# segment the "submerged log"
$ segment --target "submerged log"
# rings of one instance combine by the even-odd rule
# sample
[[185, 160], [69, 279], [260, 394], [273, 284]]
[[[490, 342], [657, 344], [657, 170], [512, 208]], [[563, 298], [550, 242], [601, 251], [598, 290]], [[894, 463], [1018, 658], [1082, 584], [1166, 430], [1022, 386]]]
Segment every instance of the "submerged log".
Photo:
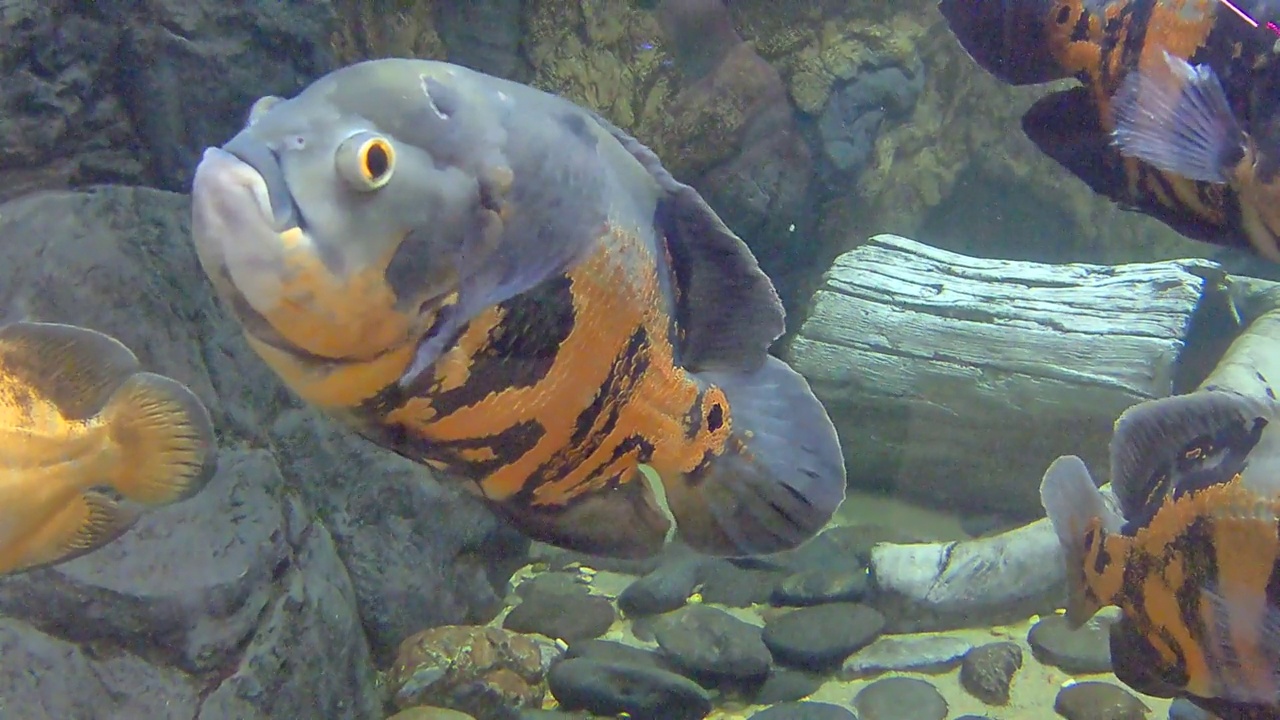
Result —
[[[871, 571], [877, 590], [873, 603], [887, 615], [891, 629], [896, 632], [935, 630], [1017, 621], [1036, 613], [1047, 613], [1063, 605], [1065, 598], [1065, 570], [1057, 537], [1047, 519], [1043, 519], [993, 537], [961, 542], [906, 544], [881, 543], [871, 550]], [[1213, 387], [1262, 396], [1274, 392], [1272, 382], [1280, 379], [1280, 284], [1246, 278], [1227, 279], [1223, 285], [1241, 311], [1237, 315], [1249, 324], [1221, 356], [1213, 371], [1199, 384], [1201, 388]], [[1044, 469], [1025, 479], [1037, 488]], [[1103, 474], [1106, 466], [1090, 463], [1095, 476]], [[1114, 502], [1108, 485], [1103, 486], [1104, 495]]]
[[1105, 466], [1105, 451], [1114, 419], [1129, 405], [1175, 392], [1174, 379], [1208, 277], [1222, 276], [1216, 265], [1198, 259], [1112, 266], [1078, 264], [1060, 265], [966, 257], [892, 235], [880, 235], [836, 259], [814, 297], [811, 312], [789, 347], [789, 359], [830, 411], [844, 446], [851, 486], [887, 490], [927, 505], [1028, 519], [1041, 515], [1037, 481], [1046, 465], [1061, 454], [1077, 452], [1093, 467]]

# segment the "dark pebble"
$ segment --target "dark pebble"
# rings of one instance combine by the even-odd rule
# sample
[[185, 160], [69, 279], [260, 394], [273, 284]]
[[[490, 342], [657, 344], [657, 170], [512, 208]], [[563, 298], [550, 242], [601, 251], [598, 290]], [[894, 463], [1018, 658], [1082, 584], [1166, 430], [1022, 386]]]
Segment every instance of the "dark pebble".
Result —
[[516, 595], [524, 599], [538, 593], [547, 592], [553, 593], [562, 592], [581, 592], [588, 588], [582, 575], [576, 572], [567, 572], [555, 571], [539, 573], [519, 584], [515, 590]]
[[885, 618], [875, 609], [855, 603], [834, 603], [794, 610], [768, 621], [762, 636], [765, 644], [779, 663], [807, 669], [825, 669], [834, 666], [856, 651], [870, 644], [885, 627]]
[[590, 720], [593, 716], [589, 713], [573, 713], [556, 710], [534, 709], [523, 709], [518, 712], [515, 720]]
[[761, 569], [743, 568], [723, 559], [709, 562], [703, 569], [701, 594], [704, 602], [731, 607], [749, 607], [756, 604], [768, 603], [774, 587], [782, 577], [789, 573], [782, 569]]
[[617, 664], [628, 664], [663, 669], [667, 669], [664, 658], [654, 651], [614, 641], [597, 639], [587, 639], [571, 643], [565, 653], [565, 658], [585, 657], [596, 661]]
[[837, 602], [857, 602], [865, 598], [869, 592], [870, 582], [865, 568], [838, 568], [804, 570], [783, 578], [772, 591], [770, 599], [773, 605], [802, 607]]
[[1075, 631], [1070, 628], [1064, 615], [1053, 614], [1042, 618], [1030, 629], [1027, 639], [1035, 657], [1043, 663], [1055, 666], [1070, 674], [1091, 674], [1112, 672], [1111, 663], [1109, 631], [1114, 619], [1104, 616], [1096, 616]]
[[972, 643], [953, 635], [929, 633], [910, 633], [912, 634], [885, 635], [878, 638], [871, 644], [855, 653], [845, 660], [840, 670], [839, 677], [844, 680], [889, 672], [914, 672], [932, 674], [947, 672], [960, 665], [964, 657], [973, 647]]
[[699, 720], [709, 714], [712, 708], [710, 697], [699, 685], [677, 674], [657, 669], [625, 664], [604, 663], [585, 658], [575, 658], [562, 661], [553, 666], [548, 675], [548, 688], [561, 706], [569, 710], [586, 710], [595, 715], [613, 716], [626, 712], [635, 720]]
[[570, 642], [598, 637], [608, 631], [616, 619], [616, 612], [608, 598], [591, 594], [585, 587], [571, 586], [558, 587], [549, 583], [530, 587], [525, 591], [523, 601], [511, 610], [502, 623], [504, 628], [521, 633], [536, 633]]
[[619, 609], [631, 616], [653, 615], [671, 611], [683, 607], [699, 583], [708, 561], [701, 558], [683, 558], [660, 566], [652, 572], [634, 581], [619, 594], [617, 601]]
[[960, 680], [963, 687], [973, 696], [989, 705], [1005, 705], [1009, 703], [1011, 685], [1015, 674], [1023, 665], [1023, 655], [1021, 647], [1011, 642], [996, 642], [976, 647], [967, 653], [961, 665]]
[[1054, 708], [1057, 713], [1068, 720], [1143, 720], [1148, 717], [1149, 709], [1133, 695], [1119, 686], [1107, 682], [1087, 681], [1072, 684], [1060, 690], [1055, 700]]
[[760, 628], [732, 616], [723, 610], [698, 604], [685, 607], [655, 619], [653, 626], [655, 638], [663, 653], [677, 666], [683, 670], [694, 674], [741, 680], [763, 678], [767, 674], [772, 658], [761, 637]]
[[757, 712], [750, 716], [748, 720], [857, 720], [856, 716], [847, 709], [833, 704], [817, 702], [791, 702], [776, 705]]
[[836, 526], [828, 529], [797, 549], [773, 556], [795, 572], [811, 569], [823, 569], [831, 566], [834, 558], [839, 558], [841, 563], [856, 561], [864, 566], [868, 564], [872, 547], [881, 542], [914, 542], [932, 539], [902, 529], [870, 524]]
[[755, 693], [751, 703], [761, 705], [771, 705], [800, 700], [817, 691], [825, 680], [823, 676], [799, 670], [774, 667]]
[[943, 695], [930, 683], [921, 679], [902, 677], [892, 677], [875, 681], [858, 692], [853, 701], [860, 720], [945, 720], [948, 713], [948, 706]]

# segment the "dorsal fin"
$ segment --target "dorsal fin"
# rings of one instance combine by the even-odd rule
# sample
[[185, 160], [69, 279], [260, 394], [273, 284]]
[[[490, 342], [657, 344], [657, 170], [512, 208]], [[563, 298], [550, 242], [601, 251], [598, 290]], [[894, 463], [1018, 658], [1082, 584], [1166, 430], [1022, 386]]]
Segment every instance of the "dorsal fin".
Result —
[[1201, 390], [1187, 394], [1145, 402], [1127, 409], [1117, 421], [1111, 444], [1111, 481], [1125, 519], [1141, 527], [1167, 498], [1230, 480], [1252, 463], [1266, 463], [1265, 454], [1275, 455], [1275, 426], [1266, 433], [1268, 440], [1261, 453], [1258, 446], [1276, 413], [1276, 405], [1273, 401], [1220, 390]]
[[771, 344], [785, 331], [785, 314], [778, 294], [746, 244], [734, 234], [694, 188], [675, 179], [652, 150], [594, 112], [592, 116], [651, 174], [663, 194], [658, 199], [654, 220], [657, 230], [665, 237], [677, 281], [677, 323], [684, 332], [679, 361], [689, 370], [754, 371], [763, 361]]

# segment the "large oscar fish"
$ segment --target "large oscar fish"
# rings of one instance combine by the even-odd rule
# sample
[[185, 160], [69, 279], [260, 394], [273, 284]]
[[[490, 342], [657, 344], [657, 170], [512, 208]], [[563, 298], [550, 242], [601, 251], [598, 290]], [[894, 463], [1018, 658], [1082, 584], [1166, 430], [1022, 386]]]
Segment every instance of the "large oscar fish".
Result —
[[[1280, 20], [1280, 2], [1271, 0], [940, 0], [939, 7], [960, 43], [981, 66], [1005, 82], [1021, 86], [1074, 77], [1083, 85], [1049, 94], [1034, 104], [1022, 118], [1023, 131], [1040, 149], [1099, 193], [1126, 207], [1153, 216], [1188, 237], [1225, 246], [1249, 248], [1272, 261], [1280, 261], [1280, 180], [1275, 176], [1280, 158], [1277, 112], [1280, 101], [1280, 68], [1276, 63], [1276, 31], [1266, 23]], [[1201, 89], [1211, 81], [1187, 75], [1193, 65], [1212, 75], [1222, 97], [1209, 106]]]
[[766, 350], [784, 329], [778, 296], [742, 241], [732, 234], [694, 190], [674, 180], [647, 148], [580, 106], [531, 88], [440, 62], [392, 59], [356, 64], [323, 77], [292, 99], [265, 98], [253, 106], [247, 126], [224, 146], [206, 150], [193, 185], [193, 235], [203, 267], [258, 353], [296, 393], [387, 449], [469, 481], [468, 485], [528, 536], [592, 553], [642, 557], [660, 549], [672, 531], [703, 552], [730, 555], [767, 553], [797, 546], [826, 524], [845, 495], [844, 461], [831, 421], [802, 378]]
[[1112, 661], [1116, 676], [1141, 692], [1162, 697], [1183, 697], [1225, 720], [1280, 720], [1280, 422], [1280, 406], [1273, 399], [1251, 398], [1225, 391], [1203, 390], [1191, 394], [1143, 403], [1126, 411], [1117, 422], [1111, 446], [1111, 480], [1119, 508], [1110, 507], [1077, 456], [1058, 458], [1045, 473], [1041, 488], [1042, 501], [1064, 550], [1068, 583], [1067, 620], [1078, 628], [1103, 605], [1118, 605], [1123, 617], [1112, 629]]

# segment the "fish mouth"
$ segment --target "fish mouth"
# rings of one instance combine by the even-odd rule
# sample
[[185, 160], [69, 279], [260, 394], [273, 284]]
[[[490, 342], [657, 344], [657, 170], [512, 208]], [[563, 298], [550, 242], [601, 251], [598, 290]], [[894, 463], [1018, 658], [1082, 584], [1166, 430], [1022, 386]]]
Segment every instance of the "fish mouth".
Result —
[[277, 307], [284, 295], [286, 249], [310, 241], [297, 222], [297, 213], [279, 164], [266, 146], [256, 142], [240, 142], [238, 138], [223, 148], [207, 148], [195, 172], [192, 188], [192, 235], [202, 266], [213, 282], [224, 292], [235, 291], [259, 313], [268, 313]]

